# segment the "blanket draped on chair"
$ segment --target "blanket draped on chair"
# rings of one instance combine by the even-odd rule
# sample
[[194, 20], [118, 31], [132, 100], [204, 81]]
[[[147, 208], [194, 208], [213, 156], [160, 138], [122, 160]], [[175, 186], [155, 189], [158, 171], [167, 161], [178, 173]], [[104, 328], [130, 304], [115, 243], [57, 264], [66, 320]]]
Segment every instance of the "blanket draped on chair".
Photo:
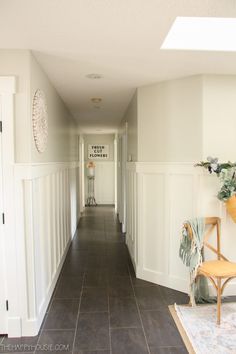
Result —
[[185, 265], [189, 267], [190, 275], [190, 301], [193, 306], [197, 303], [209, 303], [215, 301], [209, 295], [209, 291], [207, 279], [204, 277], [200, 276], [196, 283], [195, 281], [197, 273], [198, 268], [204, 260], [203, 246], [205, 226], [205, 218], [196, 218], [191, 220], [186, 221], [185, 223], [189, 224], [192, 230], [192, 238], [188, 233], [187, 229], [183, 226], [181, 242], [180, 244], [179, 255]]

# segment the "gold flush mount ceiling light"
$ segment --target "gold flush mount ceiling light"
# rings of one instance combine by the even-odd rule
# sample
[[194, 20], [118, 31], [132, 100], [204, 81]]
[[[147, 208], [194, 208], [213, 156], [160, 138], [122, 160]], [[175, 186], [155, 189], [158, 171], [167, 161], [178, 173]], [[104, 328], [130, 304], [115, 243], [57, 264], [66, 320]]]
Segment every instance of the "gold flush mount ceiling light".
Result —
[[94, 79], [95, 80], [103, 78], [104, 77], [100, 74], [94, 73], [89, 73], [91, 74], [87, 74], [86, 77], [86, 78], [90, 79]]
[[101, 98], [93, 97], [95, 98], [91, 98], [91, 102], [97, 105], [101, 103], [102, 102], [102, 98]]
[[100, 105], [101, 101], [102, 103], [102, 98], [96, 97], [92, 98], [91, 99], [92, 104], [93, 102], [93, 107], [96, 109], [100, 109], [101, 108]]

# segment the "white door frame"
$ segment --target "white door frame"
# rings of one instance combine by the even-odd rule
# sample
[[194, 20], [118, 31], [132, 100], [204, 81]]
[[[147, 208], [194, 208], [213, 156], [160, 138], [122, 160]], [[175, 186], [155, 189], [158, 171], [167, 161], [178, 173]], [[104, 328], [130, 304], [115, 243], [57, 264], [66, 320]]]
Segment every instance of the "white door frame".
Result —
[[5, 222], [2, 226], [4, 242], [5, 266], [6, 301], [8, 301], [8, 309], [6, 317], [7, 323], [6, 334], [12, 337], [15, 336], [21, 336], [20, 305], [18, 295], [18, 290], [20, 286], [19, 281], [19, 277], [17, 273], [19, 265], [18, 260], [20, 251], [15, 230], [15, 218], [14, 185], [15, 187], [14, 178], [14, 105], [14, 95], [16, 91], [16, 81], [15, 77], [9, 76], [0, 77], [1, 112], [2, 125], [3, 129], [2, 136], [2, 154], [3, 184], [3, 209], [1, 213], [3, 212], [5, 217]]
[[84, 173], [84, 140], [82, 135], [80, 135], [79, 140], [79, 150], [80, 168], [80, 210], [82, 213], [85, 207], [85, 190]]
[[126, 169], [127, 159], [127, 131], [128, 125], [126, 122], [123, 131], [119, 134], [118, 139], [118, 153], [117, 172], [118, 178], [117, 182], [118, 200], [117, 204], [118, 212], [119, 219], [122, 225], [122, 232], [126, 233], [127, 213], [127, 206], [126, 208], [127, 202], [127, 190], [126, 192], [127, 186], [126, 187], [127, 179], [127, 173]]
[[127, 180], [126, 175], [127, 175], [126, 171], [127, 155], [127, 129], [122, 136], [122, 145], [121, 168], [121, 172], [122, 180], [121, 179], [122, 188], [122, 232], [125, 233], [127, 228], [126, 226], [127, 218], [127, 200], [126, 202], [127, 195], [126, 191], [127, 187], [126, 184]]
[[115, 209], [115, 213], [119, 212], [118, 211], [118, 206], [117, 195], [118, 189], [117, 172], [117, 166], [118, 162], [117, 153], [117, 143], [118, 145], [117, 138], [117, 134], [115, 135], [114, 144], [114, 193]]

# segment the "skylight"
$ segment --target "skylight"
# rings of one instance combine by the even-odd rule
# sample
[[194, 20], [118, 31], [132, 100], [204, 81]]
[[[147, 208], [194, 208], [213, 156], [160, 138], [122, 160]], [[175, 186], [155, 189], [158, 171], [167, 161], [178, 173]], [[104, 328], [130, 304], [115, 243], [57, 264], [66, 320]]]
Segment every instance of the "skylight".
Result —
[[236, 18], [226, 18], [192, 17], [177, 17], [173, 24], [160, 49], [192, 50], [215, 51], [236, 51]]

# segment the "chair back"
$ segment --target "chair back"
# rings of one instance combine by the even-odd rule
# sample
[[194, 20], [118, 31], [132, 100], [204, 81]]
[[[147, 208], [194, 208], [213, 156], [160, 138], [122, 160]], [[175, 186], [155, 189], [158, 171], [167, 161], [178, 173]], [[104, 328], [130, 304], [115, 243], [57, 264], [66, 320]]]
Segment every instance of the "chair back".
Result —
[[[220, 234], [220, 229], [221, 219], [218, 217], [206, 217], [205, 220], [205, 226], [209, 226], [205, 232], [203, 246], [209, 249], [214, 253], [217, 255], [217, 259], [220, 260], [224, 260], [228, 261], [228, 259], [222, 255], [221, 251]], [[209, 242], [209, 239], [215, 228], [216, 228], [217, 244], [217, 248], [213, 247]], [[193, 235], [192, 229], [190, 225], [186, 223], [184, 226], [187, 230], [190, 237], [191, 237], [192, 239]]]

